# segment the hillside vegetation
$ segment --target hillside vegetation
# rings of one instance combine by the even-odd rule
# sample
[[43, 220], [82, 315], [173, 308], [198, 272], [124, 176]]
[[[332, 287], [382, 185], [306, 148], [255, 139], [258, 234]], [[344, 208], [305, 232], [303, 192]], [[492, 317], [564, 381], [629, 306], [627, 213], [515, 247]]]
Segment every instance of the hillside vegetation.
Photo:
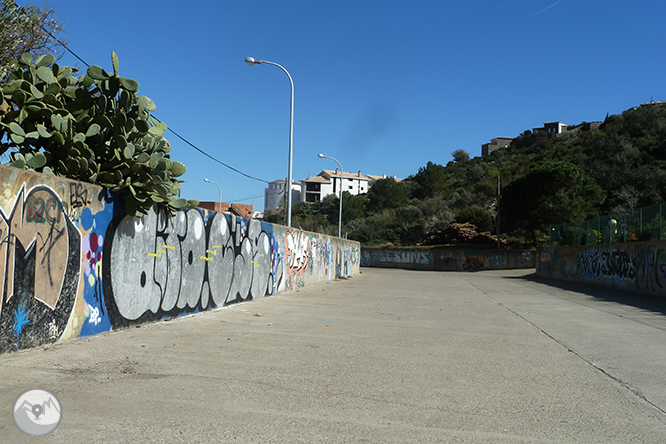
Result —
[[[609, 116], [596, 128], [584, 122], [559, 135], [526, 131], [509, 145], [486, 156], [469, 159], [456, 149], [455, 160], [444, 166], [431, 161], [400, 183], [387, 179], [377, 181], [366, 195], [353, 196], [343, 193], [343, 232], [366, 245], [417, 245], [449, 226], [453, 222], [471, 222], [481, 231], [495, 233], [496, 225], [498, 175], [501, 179], [500, 224], [501, 237], [511, 245], [532, 245], [546, 241], [549, 225], [583, 220], [606, 214], [626, 211], [666, 200], [666, 106], [655, 104], [626, 110], [622, 114]], [[315, 204], [297, 203], [292, 212], [293, 225], [309, 230], [333, 234], [337, 233], [339, 200], [332, 195]]]

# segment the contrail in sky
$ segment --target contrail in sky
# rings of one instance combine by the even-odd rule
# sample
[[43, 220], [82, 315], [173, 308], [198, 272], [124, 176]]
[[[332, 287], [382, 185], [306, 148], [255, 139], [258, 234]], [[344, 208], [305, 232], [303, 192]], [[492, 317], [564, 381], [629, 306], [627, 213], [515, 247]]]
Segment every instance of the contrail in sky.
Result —
[[553, 4], [538, 12], [527, 18], [532, 18], [538, 15], [555, 6], [561, 2], [558, 1]]

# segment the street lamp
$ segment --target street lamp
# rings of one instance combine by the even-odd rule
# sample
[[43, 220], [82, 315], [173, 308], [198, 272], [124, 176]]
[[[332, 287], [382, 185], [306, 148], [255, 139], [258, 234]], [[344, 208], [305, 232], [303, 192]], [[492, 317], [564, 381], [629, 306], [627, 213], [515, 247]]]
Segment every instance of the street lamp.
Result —
[[206, 178], [204, 180], [205, 182], [214, 184], [218, 186], [219, 192], [219, 212], [222, 212], [221, 199], [221, 195], [222, 193], [221, 188], [219, 184]]
[[257, 60], [251, 57], [245, 58], [245, 62], [250, 66], [263, 63], [277, 66], [285, 72], [289, 79], [291, 87], [290, 116], [289, 143], [288, 177], [287, 178], [287, 226], [291, 228], [292, 191], [291, 193], [292, 181], [292, 171], [293, 149], [293, 119], [294, 97], [294, 86], [292, 78], [288, 71], [283, 67], [276, 63], [264, 60]]
[[321, 158], [327, 158], [333, 160], [338, 163], [338, 164], [340, 168], [340, 181], [339, 198], [340, 202], [339, 215], [339, 222], [338, 237], [341, 238], [341, 234], [342, 212], [342, 196], [343, 174], [343, 169], [341, 163], [336, 159], [332, 157], [327, 156], [323, 154], [319, 154], [318, 157]]

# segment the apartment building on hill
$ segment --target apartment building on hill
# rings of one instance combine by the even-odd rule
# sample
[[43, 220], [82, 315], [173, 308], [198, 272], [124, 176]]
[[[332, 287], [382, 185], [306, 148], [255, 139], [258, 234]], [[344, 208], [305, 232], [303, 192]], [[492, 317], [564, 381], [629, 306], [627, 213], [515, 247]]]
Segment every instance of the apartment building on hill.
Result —
[[[285, 190], [287, 181], [284, 179], [279, 179], [269, 183], [267, 188], [265, 189], [264, 202], [264, 212], [284, 207], [286, 200]], [[301, 183], [292, 181], [292, 202], [297, 202], [301, 200]]]
[[[312, 203], [320, 201], [330, 194], [338, 195], [341, 189], [353, 195], [366, 194], [374, 182], [381, 179], [390, 178], [386, 175], [363, 175], [361, 171], [354, 173], [343, 172], [341, 182], [340, 171], [336, 170], [323, 170], [317, 175], [313, 177], [309, 175], [299, 183], [292, 181], [292, 202], [308, 202]], [[280, 179], [269, 183], [269, 187], [265, 189], [264, 212], [270, 212], [281, 207], [280, 203], [284, 201], [285, 180]], [[401, 181], [397, 177], [392, 176], [392, 180]]]

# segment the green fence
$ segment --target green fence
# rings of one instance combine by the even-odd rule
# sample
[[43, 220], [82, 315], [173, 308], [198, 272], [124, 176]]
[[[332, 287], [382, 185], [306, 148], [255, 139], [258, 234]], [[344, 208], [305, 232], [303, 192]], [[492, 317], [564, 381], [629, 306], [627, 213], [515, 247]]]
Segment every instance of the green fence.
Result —
[[666, 224], [665, 218], [666, 204], [656, 204], [651, 206], [644, 207], [632, 213], [619, 213], [577, 223], [573, 223], [550, 226], [550, 245], [583, 245], [604, 244], [648, 240], [657, 240], [666, 239]]

